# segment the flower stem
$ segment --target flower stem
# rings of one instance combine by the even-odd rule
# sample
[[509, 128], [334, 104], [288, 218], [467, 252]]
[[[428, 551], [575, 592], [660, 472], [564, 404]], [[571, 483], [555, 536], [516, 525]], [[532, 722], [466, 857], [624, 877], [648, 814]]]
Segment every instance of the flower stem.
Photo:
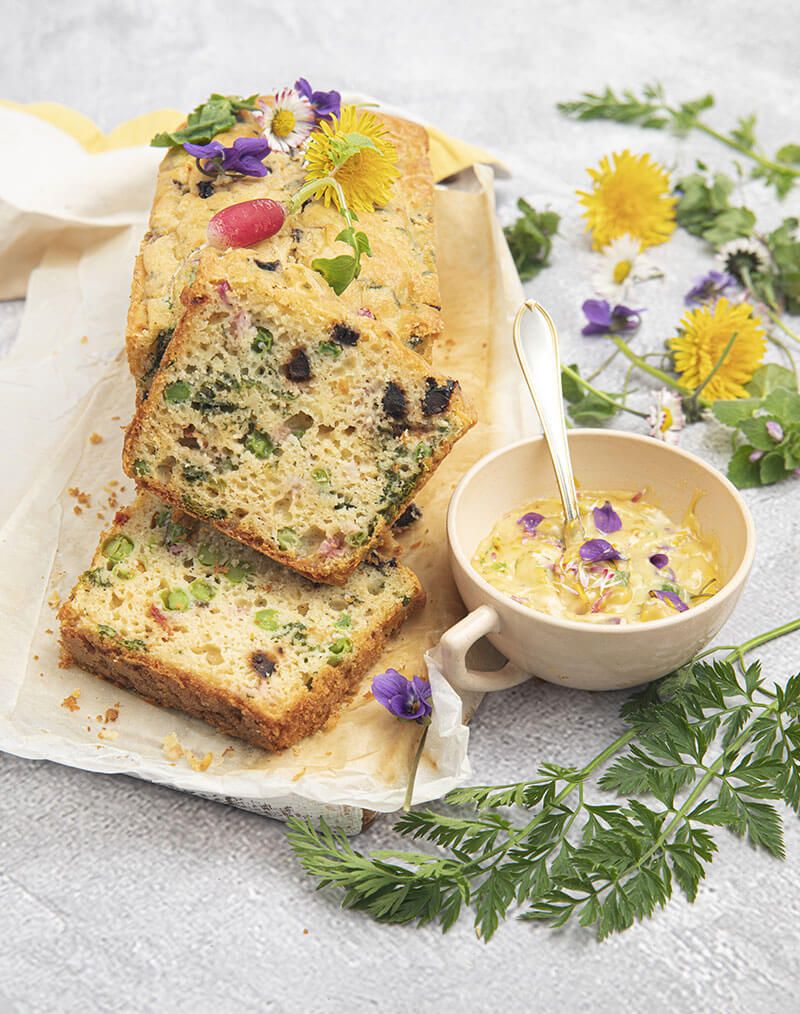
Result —
[[586, 378], [590, 382], [596, 379], [614, 360], [619, 354], [619, 350], [615, 350], [610, 356], [605, 359], [603, 363]]
[[775, 325], [794, 341], [800, 343], [800, 335], [787, 326], [780, 316], [773, 311], [770, 307], [765, 304], [764, 307], [767, 315], [774, 325]]
[[648, 418], [647, 414], [631, 408], [612, 398], [604, 392], [596, 388], [569, 366], [562, 365], [562, 372], [568, 376], [582, 387], [600, 399], [619, 410], [624, 411], [644, 419]]
[[420, 737], [410, 770], [406, 791], [402, 807], [403, 812], [409, 812], [412, 802], [414, 786], [419, 765], [424, 749], [427, 737], [429, 725], [426, 725]]
[[[784, 172], [795, 177], [800, 177], [800, 170], [784, 163], [778, 163], [759, 154], [753, 149], [718, 131], [699, 120], [695, 120], [692, 126], [730, 148], [749, 158], [765, 169]], [[670, 109], [670, 112], [675, 113], [675, 110]]]
[[657, 379], [662, 383], [685, 396], [690, 395], [691, 391], [665, 372], [649, 364], [645, 359], [633, 352], [625, 341], [618, 336], [610, 335], [610, 339], [627, 358], [642, 371]]
[[689, 400], [695, 405], [699, 404], [699, 396], [720, 368], [728, 355], [738, 335], [738, 332], [734, 332], [729, 339], [717, 361], [707, 375], [695, 389], [692, 393]]

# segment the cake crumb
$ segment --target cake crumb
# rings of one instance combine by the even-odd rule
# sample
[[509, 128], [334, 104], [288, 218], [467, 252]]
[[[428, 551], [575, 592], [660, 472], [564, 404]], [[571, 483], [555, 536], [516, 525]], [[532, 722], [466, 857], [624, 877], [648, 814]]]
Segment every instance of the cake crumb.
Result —
[[37, 661], [39, 660], [39, 656], [38, 654], [34, 654], [33, 656], [33, 660]]
[[175, 762], [183, 756], [184, 751], [175, 732], [172, 732], [163, 739], [162, 744], [162, 750], [167, 760]]
[[91, 495], [81, 490], [77, 487], [70, 487], [67, 492], [72, 497], [77, 500], [80, 505], [87, 508], [92, 506], [91, 499]]
[[83, 511], [81, 507], [77, 505], [76, 504], [73, 508], [73, 513], [76, 515], [80, 515], [84, 512]]
[[97, 738], [104, 741], [113, 741], [117, 739], [119, 734], [117, 730], [111, 730], [101, 729], [97, 734]]
[[207, 770], [212, 762], [214, 756], [213, 752], [208, 752], [201, 758], [190, 751], [186, 751], [186, 756], [192, 769], [197, 772], [203, 772]]
[[236, 749], [229, 745], [221, 754], [221, 759], [234, 753]]
[[308, 928], [303, 928], [303, 935], [309, 935], [309, 932]]
[[84, 335], [80, 338], [80, 342], [83, 346], [84, 345], [88, 343], [88, 335]]
[[94, 445], [102, 443], [104, 439], [101, 435], [96, 432], [92, 432], [89, 438], [89, 442]]
[[119, 704], [107, 709], [105, 713], [104, 720], [105, 724], [111, 723], [116, 721], [119, 716]]
[[61, 706], [74, 713], [80, 710], [80, 708], [77, 702], [81, 695], [81, 691], [78, 687], [68, 696], [62, 701]]

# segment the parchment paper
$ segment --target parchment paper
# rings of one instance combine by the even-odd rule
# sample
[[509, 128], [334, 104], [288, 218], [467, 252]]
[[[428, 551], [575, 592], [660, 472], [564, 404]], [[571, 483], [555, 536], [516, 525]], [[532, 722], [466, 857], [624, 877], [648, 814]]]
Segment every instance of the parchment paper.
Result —
[[[523, 295], [495, 218], [491, 171], [479, 166], [436, 196], [438, 247], [446, 335], [436, 352], [436, 369], [458, 377], [482, 420], [455, 449], [418, 499], [424, 518], [399, 538], [402, 558], [420, 577], [428, 593], [428, 606], [401, 629], [336, 722], [288, 751], [270, 755], [215, 732], [201, 722], [155, 706], [76, 669], [59, 670], [55, 611], [88, 561], [103, 527], [134, 493], [119, 464], [123, 427], [133, 411], [133, 387], [120, 349], [131, 266], [149, 206], [149, 194], [131, 224], [117, 229], [120, 195], [103, 193], [94, 209], [101, 225], [86, 234], [87, 207], [80, 205], [77, 223], [59, 219], [52, 193], [46, 198], [47, 254], [31, 275], [22, 330], [12, 355], [0, 365], [2, 432], [13, 436], [1, 450], [9, 486], [0, 508], [0, 557], [5, 562], [0, 581], [0, 748], [26, 757], [45, 758], [91, 770], [131, 774], [277, 816], [292, 812], [324, 817], [351, 833], [361, 828], [363, 810], [392, 811], [399, 807], [421, 728], [392, 719], [368, 694], [370, 676], [390, 665], [408, 674], [428, 670], [434, 694], [434, 717], [416, 784], [415, 803], [438, 797], [469, 776], [467, 719], [480, 701], [476, 695], [461, 702], [426, 652], [464, 612], [448, 570], [444, 520], [451, 491], [464, 471], [486, 451], [523, 434], [520, 388], [510, 358], [510, 319]], [[9, 200], [0, 168], [0, 221], [11, 218], [8, 207], [35, 204], [35, 194], [20, 194], [18, 179]], [[0, 266], [16, 258], [20, 243], [0, 249]], [[142, 152], [132, 148], [133, 174], [141, 174]], [[107, 171], [88, 156], [84, 173]], [[40, 232], [42, 219], [29, 210]], [[104, 200], [116, 210], [104, 214]]]

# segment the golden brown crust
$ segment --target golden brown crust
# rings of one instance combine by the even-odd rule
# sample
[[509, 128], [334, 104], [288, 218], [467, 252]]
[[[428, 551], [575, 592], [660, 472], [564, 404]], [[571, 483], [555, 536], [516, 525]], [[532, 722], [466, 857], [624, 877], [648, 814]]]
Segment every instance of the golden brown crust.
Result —
[[424, 603], [424, 592], [417, 581], [417, 592], [407, 606], [398, 605], [380, 629], [374, 629], [364, 638], [356, 658], [337, 667], [325, 666], [315, 678], [314, 693], [299, 701], [278, 719], [260, 712], [245, 700], [221, 687], [209, 685], [190, 672], [127, 650], [83, 629], [69, 602], [64, 604], [58, 614], [61, 624], [62, 668], [72, 664], [162, 706], [174, 708], [208, 723], [222, 732], [269, 751], [283, 750], [322, 728], [358, 690], [360, 679], [379, 655], [386, 641], [413, 611]]

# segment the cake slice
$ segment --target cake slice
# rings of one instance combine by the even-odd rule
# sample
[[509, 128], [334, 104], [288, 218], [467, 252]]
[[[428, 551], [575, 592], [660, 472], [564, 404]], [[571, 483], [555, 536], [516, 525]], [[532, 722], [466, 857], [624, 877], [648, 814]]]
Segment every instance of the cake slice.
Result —
[[213, 279], [207, 270], [184, 295], [187, 307], [146, 401], [141, 404], [125, 438], [123, 468], [143, 487], [246, 544], [319, 582], [343, 583], [409, 503], [453, 445], [475, 421], [455, 380], [433, 374], [423, 359], [394, 340], [375, 333], [372, 320], [334, 312], [300, 281], [296, 286], [242, 263], [227, 279]]
[[[397, 148], [399, 176], [387, 205], [361, 219], [369, 235], [373, 256], [363, 258], [361, 275], [338, 297], [311, 267], [313, 259], [344, 253], [346, 248], [335, 241], [343, 222], [336, 209], [311, 201], [289, 219], [278, 234], [252, 247], [205, 255], [249, 263], [255, 270], [271, 273], [294, 288], [308, 281], [320, 298], [337, 305], [341, 314], [371, 316], [377, 333], [396, 338], [427, 358], [442, 329], [433, 219], [433, 182], [428, 155], [427, 131], [416, 124], [375, 111]], [[213, 214], [231, 205], [260, 197], [285, 202], [298, 190], [304, 179], [304, 148], [288, 153], [273, 150], [264, 163], [270, 172], [262, 178], [223, 174], [212, 180], [200, 172], [194, 159], [181, 148], [172, 148], [161, 162], [149, 225], [135, 265], [126, 337], [129, 363], [141, 396], [146, 394], [184, 309], [179, 296], [194, 274], [198, 250], [206, 244], [206, 228]], [[242, 122], [214, 138], [229, 147], [239, 137], [261, 136], [262, 128], [250, 113], [241, 112]]]
[[219, 534], [213, 529], [143, 493], [131, 507], [119, 511], [112, 529], [105, 533], [89, 568], [80, 578], [60, 612], [63, 659], [164, 706], [176, 708], [267, 751], [286, 748], [321, 728], [358, 686], [359, 680], [379, 653], [386, 639], [424, 597], [414, 573], [392, 561], [369, 560], [340, 588], [318, 586]]

